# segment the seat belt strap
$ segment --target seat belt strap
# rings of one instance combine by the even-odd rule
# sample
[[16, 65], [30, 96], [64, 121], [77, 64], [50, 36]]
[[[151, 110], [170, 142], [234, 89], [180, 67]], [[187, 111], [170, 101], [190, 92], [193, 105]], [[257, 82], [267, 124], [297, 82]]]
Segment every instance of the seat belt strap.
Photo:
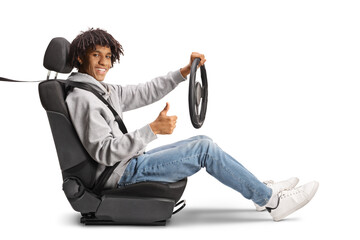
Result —
[[118, 123], [119, 127], [123, 134], [129, 133], [128, 132], [124, 123], [121, 118], [116, 111], [102, 95], [88, 84], [79, 82], [76, 82], [67, 80], [65, 81], [61, 81], [64, 82], [67, 86], [74, 87], [75, 87], [92, 92], [95, 95], [108, 107], [113, 114], [117, 123]]
[[0, 81], [9, 82], [25, 82], [23, 83], [28, 82], [42, 82], [40, 81], [28, 81], [14, 80], [6, 78], [0, 77]]
[[102, 190], [103, 190], [105, 185], [107, 181], [110, 177], [113, 172], [119, 164], [121, 162], [117, 162], [112, 166], [107, 166], [103, 171], [96, 181], [94, 186], [92, 190], [95, 194], [100, 195]]
[[[92, 93], [100, 99], [111, 111], [115, 117], [120, 129], [123, 133], [124, 134], [128, 133], [128, 132], [121, 118], [112, 106], [105, 99], [101, 94], [89, 85], [85, 83], [76, 82], [67, 80], [65, 81], [59, 80], [62, 82], [71, 87], [75, 87], [92, 92]], [[103, 190], [106, 183], [115, 169], [119, 164], [121, 162], [116, 162], [113, 166], [109, 167], [111, 166], [106, 167], [97, 180], [92, 190], [94, 193], [100, 195], [102, 190]]]

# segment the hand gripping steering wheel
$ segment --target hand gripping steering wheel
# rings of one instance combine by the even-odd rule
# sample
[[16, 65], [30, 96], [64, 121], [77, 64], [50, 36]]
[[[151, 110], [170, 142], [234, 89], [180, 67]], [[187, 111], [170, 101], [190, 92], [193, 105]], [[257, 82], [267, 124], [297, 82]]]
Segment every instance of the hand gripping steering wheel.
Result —
[[200, 58], [196, 58], [193, 62], [191, 68], [190, 74], [189, 89], [189, 108], [191, 121], [193, 126], [198, 129], [203, 125], [205, 118], [207, 108], [208, 96], [208, 86], [206, 70], [204, 65], [200, 66], [201, 78], [201, 83], [196, 81], [196, 75], [197, 67], [200, 61]]

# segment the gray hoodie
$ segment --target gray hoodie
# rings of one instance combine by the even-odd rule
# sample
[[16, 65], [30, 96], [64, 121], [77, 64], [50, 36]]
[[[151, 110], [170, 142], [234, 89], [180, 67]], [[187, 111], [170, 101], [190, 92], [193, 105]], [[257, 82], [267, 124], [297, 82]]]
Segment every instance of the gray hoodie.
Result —
[[[116, 187], [128, 164], [130, 159], [143, 154], [147, 144], [157, 138], [148, 124], [128, 134], [123, 134], [120, 130], [114, 116], [107, 106], [96, 97], [93, 93], [77, 88], [68, 94], [66, 101], [73, 124], [81, 142], [91, 157], [99, 163], [96, 176], [99, 176], [106, 166], [111, 166], [118, 162], [120, 162], [105, 185], [106, 189]], [[90, 84], [101, 93], [117, 112], [122, 119], [123, 117], [123, 112], [139, 108], [158, 101], [171, 91], [181, 82], [185, 80], [179, 71], [170, 72], [164, 76], [158, 77], [146, 83], [135, 85], [124, 86], [103, 83], [98, 81], [89, 75], [75, 72], [70, 75], [68, 80]]]

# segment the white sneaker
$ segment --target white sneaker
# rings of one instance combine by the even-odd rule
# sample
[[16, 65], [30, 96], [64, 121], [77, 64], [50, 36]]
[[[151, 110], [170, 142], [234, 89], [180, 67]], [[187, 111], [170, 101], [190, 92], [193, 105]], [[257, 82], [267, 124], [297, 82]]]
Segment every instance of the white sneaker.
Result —
[[[282, 191], [284, 190], [288, 190], [292, 189], [298, 184], [299, 180], [298, 178], [294, 177], [287, 180], [282, 181], [278, 182], [275, 182], [272, 180], [264, 182], [265, 185], [273, 190], [273, 193], [277, 194]], [[256, 204], [255, 203], [256, 211], [262, 211], [266, 210], [266, 207], [264, 206], [260, 206]]]
[[279, 198], [278, 207], [271, 209], [272, 208], [267, 208], [273, 218], [274, 221], [279, 221], [306, 205], [314, 196], [318, 189], [319, 183], [315, 181], [311, 182], [291, 190], [285, 190], [279, 193]]

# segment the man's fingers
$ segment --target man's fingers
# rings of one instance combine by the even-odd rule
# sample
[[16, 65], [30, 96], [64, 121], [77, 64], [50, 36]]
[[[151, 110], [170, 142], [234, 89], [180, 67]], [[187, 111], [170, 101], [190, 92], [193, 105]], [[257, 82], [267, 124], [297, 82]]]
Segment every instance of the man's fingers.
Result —
[[199, 53], [195, 52], [192, 52], [191, 57], [191, 65], [193, 61], [195, 58], [200, 58], [200, 61], [198, 66], [196, 67], [199, 67], [203, 65], [204, 65], [204, 64], [206, 61], [204, 54]]
[[167, 102], [165, 107], [161, 112], [160, 114], [162, 115], [166, 115], [169, 110], [170, 107], [168, 102]]
[[170, 120], [176, 122], [177, 120], [177, 116], [169, 116]]
[[199, 64], [201, 65], [201, 66], [205, 64], [206, 60], [205, 58], [201, 60]]

